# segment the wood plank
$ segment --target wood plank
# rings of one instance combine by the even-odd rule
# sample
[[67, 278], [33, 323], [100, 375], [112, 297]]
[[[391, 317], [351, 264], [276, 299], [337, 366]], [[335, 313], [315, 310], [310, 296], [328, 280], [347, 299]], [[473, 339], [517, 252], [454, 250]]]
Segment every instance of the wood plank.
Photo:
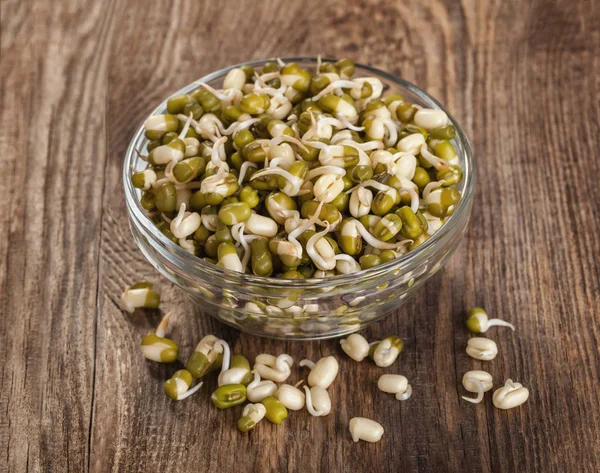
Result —
[[1, 141], [3, 156], [3, 197], [0, 204], [0, 225], [5, 236], [0, 243], [0, 378], [3, 387], [0, 398], [0, 470], [6, 464], [8, 471], [80, 471], [87, 466], [94, 360], [94, 347], [100, 224], [105, 157], [104, 123], [107, 53], [104, 48], [109, 37], [110, 11], [96, 2], [28, 4], [8, 1], [2, 3], [2, 25], [0, 107]]

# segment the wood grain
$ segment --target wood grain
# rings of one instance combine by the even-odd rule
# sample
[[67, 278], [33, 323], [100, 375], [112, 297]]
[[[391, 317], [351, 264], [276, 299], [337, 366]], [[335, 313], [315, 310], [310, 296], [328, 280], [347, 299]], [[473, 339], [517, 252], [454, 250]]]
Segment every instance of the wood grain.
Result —
[[[3, 176], [0, 215], [0, 377], [0, 471], [80, 472], [241, 471], [589, 472], [600, 472], [600, 282], [600, 189], [597, 183], [600, 172], [600, 13], [598, 1], [411, 1], [201, 2], [196, 1], [24, 2], [5, 0], [1, 3], [0, 62], [0, 137]], [[356, 364], [344, 356], [337, 341], [286, 343], [243, 335], [206, 316], [179, 291], [161, 278], [135, 247], [127, 223], [121, 181], [122, 158], [133, 131], [160, 99], [210, 71], [247, 59], [316, 54], [347, 56], [397, 74], [421, 86], [447, 105], [469, 134], [477, 156], [477, 190], [471, 224], [465, 242], [446, 267], [392, 317], [364, 331], [369, 340], [395, 333], [406, 339], [406, 349], [392, 371], [407, 375], [415, 394], [403, 404], [377, 391], [375, 383], [381, 371], [369, 363]], [[186, 357], [203, 334], [216, 333], [251, 358], [260, 352], [289, 353], [297, 359], [332, 354], [339, 358], [342, 369], [331, 393], [335, 410], [326, 418], [310, 418], [306, 412], [292, 413], [281, 427], [264, 422], [248, 436], [235, 430], [238, 411], [217, 412], [208, 399], [216, 381], [210, 380], [200, 394], [182, 403], [172, 403], [162, 394], [162, 383], [175, 368], [146, 363], [139, 355], [139, 338], [157, 325], [158, 313], [123, 314], [115, 304], [124, 284], [141, 277], [157, 282], [163, 297], [162, 307], [173, 312], [173, 333]], [[477, 407], [461, 401], [463, 372], [482, 368], [487, 369], [498, 383], [510, 376], [530, 387], [531, 398], [523, 408], [504, 412], [493, 407], [490, 395]], [[493, 328], [489, 334], [500, 345], [500, 355], [485, 365], [465, 355], [464, 310], [475, 304], [516, 323], [517, 333]], [[381, 420], [387, 431], [379, 444], [353, 444], [346, 429], [350, 418], [359, 415]]]

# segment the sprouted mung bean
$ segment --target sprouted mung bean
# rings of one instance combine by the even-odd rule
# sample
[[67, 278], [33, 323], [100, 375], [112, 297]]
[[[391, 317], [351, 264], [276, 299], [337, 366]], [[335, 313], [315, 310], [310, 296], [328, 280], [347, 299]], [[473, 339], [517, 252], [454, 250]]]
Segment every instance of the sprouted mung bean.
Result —
[[[439, 229], [452, 214], [461, 196], [456, 186], [463, 176], [452, 141], [456, 130], [444, 111], [424, 108], [396, 94], [383, 95], [384, 84], [376, 77], [353, 77], [355, 66], [351, 60], [343, 59], [335, 63], [323, 62], [315, 73], [291, 63], [276, 62], [258, 71], [249, 66], [229, 70], [220, 90], [201, 82], [193, 92], [169, 98], [166, 113], [149, 117], [145, 123], [147, 154], [142, 156], [149, 166], [131, 176], [132, 184], [142, 192], [141, 203], [162, 234], [192, 254], [228, 270], [289, 279], [319, 278], [355, 272], [385, 263], [417, 247]], [[366, 252], [370, 248], [385, 251], [385, 256]], [[365, 226], [364, 221], [377, 218], [376, 224]]]
[[495, 358], [498, 352], [498, 348], [496, 343], [492, 340], [487, 338], [479, 337], [474, 337], [469, 339], [467, 343], [466, 353], [472, 358], [485, 361], [489, 361]]
[[396, 336], [391, 336], [380, 341], [371, 343], [370, 345], [369, 355], [378, 367], [389, 367], [394, 363], [402, 350], [404, 345], [403, 340]]
[[311, 371], [308, 376], [308, 384], [311, 386], [319, 386], [326, 389], [334, 382], [339, 370], [339, 365], [335, 357], [331, 356], [321, 358], [317, 363], [314, 363], [309, 360], [302, 360], [299, 365], [309, 367]]
[[134, 312], [136, 308], [142, 308], [157, 309], [160, 303], [160, 294], [153, 289], [153, 284], [146, 281], [142, 281], [126, 287], [119, 300], [119, 304], [122, 309], [130, 313]]
[[221, 368], [223, 357], [223, 346], [217, 342], [221, 341], [215, 335], [208, 335], [203, 337], [196, 347], [194, 352], [190, 357], [186, 365], [186, 369], [196, 378], [200, 378], [212, 371]]
[[291, 373], [291, 367], [293, 364], [293, 358], [285, 353], [277, 357], [267, 354], [259, 354], [255, 360], [254, 371], [259, 374], [261, 378], [281, 383], [287, 379]]
[[243, 432], [247, 432], [255, 427], [257, 423], [261, 421], [265, 417], [266, 413], [266, 408], [263, 404], [259, 403], [254, 404], [249, 402], [244, 408], [242, 412], [242, 417], [238, 421], [238, 426], [239, 430]]
[[370, 419], [362, 417], [355, 417], [350, 420], [349, 429], [354, 442], [358, 442], [360, 439], [371, 443], [378, 442], [384, 434], [384, 429], [382, 425]]
[[203, 382], [198, 383], [197, 385], [190, 389], [192, 383], [194, 378], [190, 372], [184, 369], [175, 372], [171, 378], [164, 383], [164, 390], [167, 396], [174, 400], [182, 400], [192, 395], [200, 389], [203, 383]]
[[370, 349], [369, 344], [363, 336], [359, 334], [352, 334], [346, 339], [342, 339], [340, 343], [342, 350], [355, 361], [360, 362], [366, 357], [367, 357]]
[[304, 386], [307, 410], [312, 416], [319, 417], [328, 415], [331, 411], [331, 401], [327, 390], [319, 386], [307, 387], [309, 386]]
[[395, 394], [396, 399], [403, 401], [409, 399], [412, 394], [412, 388], [405, 376], [390, 374], [384, 374], [379, 379], [377, 385], [380, 390], [386, 393]]
[[305, 403], [305, 394], [296, 387], [288, 384], [283, 384], [279, 386], [275, 396], [287, 409], [295, 411], [299, 410], [303, 408]]
[[260, 401], [266, 409], [266, 418], [271, 422], [275, 424], [280, 424], [287, 418], [288, 414], [287, 408], [274, 396], [269, 396]]
[[480, 403], [483, 399], [484, 393], [492, 389], [493, 385], [493, 381], [492, 377], [488, 372], [479, 370], [474, 370], [472, 371], [466, 372], [462, 379], [462, 384], [467, 391], [478, 394], [476, 398], [470, 398], [462, 395], [462, 399], [472, 403]]
[[170, 339], [165, 337], [166, 332], [168, 325], [169, 316], [167, 313], [163, 318], [154, 333], [147, 334], [142, 338], [141, 345], [141, 349], [144, 357], [150, 360], [162, 363], [171, 363], [177, 360], [179, 351], [179, 347], [177, 343]]
[[495, 391], [493, 395], [493, 403], [495, 407], [505, 410], [516, 407], [526, 402], [529, 397], [529, 390], [520, 383], [514, 382], [510, 379], [508, 379], [504, 386]]
[[469, 315], [466, 323], [469, 330], [474, 333], [485, 333], [490, 327], [499, 326], [507, 327], [515, 331], [515, 327], [511, 324], [505, 321], [495, 318], [489, 319], [485, 310], [479, 307], [475, 307], [469, 311]]
[[254, 377], [253, 381], [248, 384], [247, 389], [247, 397], [249, 401], [255, 403], [260, 402], [264, 399], [270, 396], [274, 396], [278, 388], [274, 382], [270, 380], [262, 380], [258, 372], [254, 370], [253, 373]]

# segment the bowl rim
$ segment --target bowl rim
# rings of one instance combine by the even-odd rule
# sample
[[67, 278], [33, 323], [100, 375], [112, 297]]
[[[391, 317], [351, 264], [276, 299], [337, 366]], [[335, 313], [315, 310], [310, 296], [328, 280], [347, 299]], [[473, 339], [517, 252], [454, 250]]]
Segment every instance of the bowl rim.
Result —
[[285, 63], [294, 62], [313, 63], [336, 62], [336, 58], [322, 58], [306, 56], [295, 56], [248, 61], [226, 67], [208, 74], [174, 92], [151, 111], [137, 129], [128, 145], [123, 166], [123, 180], [126, 204], [130, 217], [144, 228], [149, 235], [171, 251], [177, 258], [176, 266], [181, 267], [185, 264], [185, 271], [194, 273], [201, 279], [208, 274], [214, 277], [230, 278], [240, 283], [276, 288], [313, 289], [346, 284], [386, 274], [403, 265], [417, 260], [424, 254], [435, 249], [443, 238], [451, 233], [470, 209], [470, 202], [473, 195], [475, 183], [475, 173], [474, 158], [471, 144], [462, 127], [437, 99], [413, 84], [399, 77], [374, 67], [360, 63], [355, 63], [357, 68], [365, 70], [407, 89], [430, 107], [443, 110], [456, 129], [456, 139], [461, 143], [465, 155], [463, 173], [464, 188], [462, 197], [452, 214], [440, 229], [427, 240], [416, 248], [386, 263], [362, 271], [323, 278], [312, 278], [296, 280], [268, 277], [242, 273], [219, 267], [191, 254], [165, 236], [147, 216], [141, 204], [140, 199], [136, 198], [137, 189], [133, 187], [130, 177], [130, 162], [137, 154], [135, 145], [144, 134], [144, 123], [147, 118], [158, 113], [165, 113], [168, 99], [173, 96], [187, 93], [198, 88], [199, 82], [209, 82], [223, 76], [232, 69], [246, 65], [255, 67], [279, 59]]

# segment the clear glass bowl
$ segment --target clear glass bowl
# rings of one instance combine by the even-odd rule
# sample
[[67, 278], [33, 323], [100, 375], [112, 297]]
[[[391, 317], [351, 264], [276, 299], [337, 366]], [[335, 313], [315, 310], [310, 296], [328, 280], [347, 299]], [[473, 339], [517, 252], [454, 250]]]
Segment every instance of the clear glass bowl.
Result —
[[[129, 222], [135, 241], [144, 255], [159, 272], [190, 295], [201, 306], [203, 312], [245, 332], [263, 336], [285, 339], [316, 339], [340, 336], [353, 332], [392, 313], [428, 279], [442, 267], [456, 249], [465, 233], [471, 211], [474, 182], [474, 165], [471, 147], [465, 133], [446, 110], [456, 129], [456, 137], [453, 141], [463, 169], [463, 179], [457, 187], [463, 195], [453, 214], [437, 233], [414, 250], [388, 263], [356, 273], [323, 279], [287, 280], [243, 274], [220, 268], [191, 255], [165, 237], [148, 218], [140, 203], [140, 191], [131, 185], [131, 174], [146, 167], [146, 163], [137, 156], [136, 149], [144, 153], [148, 142], [141, 125], [128, 146], [123, 169], [123, 178]], [[386, 91], [400, 93], [406, 100], [431, 108], [444, 109], [437, 101], [415, 86], [399, 78], [369, 66], [357, 64], [355, 77], [375, 76], [385, 84]], [[200, 80], [219, 88], [227, 72], [239, 64], [207, 75]], [[314, 71], [317, 63], [317, 58], [282, 58]], [[188, 93], [199, 86], [193, 82], [174, 94]], [[150, 114], [166, 113], [166, 100]], [[244, 63], [257, 67], [263, 66], [266, 60]]]

